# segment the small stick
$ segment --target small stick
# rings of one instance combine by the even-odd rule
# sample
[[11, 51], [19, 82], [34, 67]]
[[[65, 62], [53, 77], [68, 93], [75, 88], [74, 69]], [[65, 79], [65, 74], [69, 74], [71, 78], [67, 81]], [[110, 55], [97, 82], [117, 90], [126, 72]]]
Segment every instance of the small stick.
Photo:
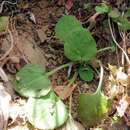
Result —
[[2, 2], [0, 6], [0, 13], [2, 13], [4, 4], [6, 3], [14, 5], [18, 4], [17, 3], [17, 0], [16, 1], [16, 2], [12, 3], [14, 2], [6, 1], [6, 0]]
[[96, 61], [99, 63], [100, 67], [100, 78], [99, 82], [98, 87], [95, 93], [100, 93], [101, 91], [103, 79], [103, 75], [104, 71], [102, 63], [100, 61]]
[[10, 36], [11, 42], [11, 46], [9, 50], [0, 58], [0, 61], [6, 58], [12, 50], [14, 46], [13, 44], [14, 42], [12, 34], [10, 30], [8, 29], [9, 34]]
[[108, 21], [111, 34], [113, 40], [118, 47], [120, 50], [121, 48], [121, 50], [124, 54], [127, 62], [130, 66], [130, 60], [128, 56], [124, 50], [118, 43], [115, 38], [113, 33], [110, 21], [110, 17], [108, 20]]

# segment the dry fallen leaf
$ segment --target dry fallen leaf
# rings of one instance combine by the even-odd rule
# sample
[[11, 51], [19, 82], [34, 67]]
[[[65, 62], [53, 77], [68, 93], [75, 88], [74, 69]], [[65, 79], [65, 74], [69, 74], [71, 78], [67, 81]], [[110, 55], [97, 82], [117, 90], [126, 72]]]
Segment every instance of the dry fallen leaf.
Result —
[[9, 112], [10, 106], [11, 96], [6, 92], [5, 88], [1, 82], [0, 85], [0, 130], [6, 130], [8, 118], [9, 118]]
[[117, 108], [117, 112], [120, 117], [123, 117], [125, 112], [128, 107], [129, 103], [128, 104], [127, 97], [126, 96], [122, 97], [123, 98], [119, 101], [119, 105], [115, 108]]
[[127, 53], [130, 54], [130, 47], [127, 49]]
[[74, 120], [73, 119], [71, 116], [70, 117], [66, 123], [66, 124], [61, 127], [62, 128], [56, 129], [59, 130], [85, 130], [85, 128], [78, 122]]
[[72, 93], [76, 87], [76, 84], [70, 86], [69, 87], [67, 86], [58, 86], [54, 87], [54, 90], [59, 97], [63, 100], [66, 100]]
[[73, 0], [67, 0], [66, 4], [65, 5], [65, 6], [67, 10], [67, 11], [71, 11], [70, 10], [73, 6]]
[[116, 80], [122, 84], [120, 85], [127, 86], [128, 86], [129, 82], [128, 75], [127, 74], [123, 72], [123, 68], [121, 67], [120, 67], [117, 72], [116, 75]]
[[110, 89], [109, 94], [111, 98], [115, 98], [113, 97], [124, 94], [125, 90], [125, 86], [126, 88], [128, 87], [130, 83], [129, 76], [124, 72], [124, 68], [122, 67], [113, 66], [109, 64], [108, 66], [109, 66], [110, 73], [109, 78], [109, 82], [108, 86]]
[[8, 124], [10, 125], [14, 123], [19, 124], [21, 125], [26, 124], [26, 109], [25, 104], [12, 103], [10, 107], [9, 114], [9, 118], [10, 116], [11, 122]]
[[128, 95], [127, 97], [126, 95], [125, 100], [128, 104], [124, 114], [124, 118], [127, 125], [130, 126], [130, 97]]

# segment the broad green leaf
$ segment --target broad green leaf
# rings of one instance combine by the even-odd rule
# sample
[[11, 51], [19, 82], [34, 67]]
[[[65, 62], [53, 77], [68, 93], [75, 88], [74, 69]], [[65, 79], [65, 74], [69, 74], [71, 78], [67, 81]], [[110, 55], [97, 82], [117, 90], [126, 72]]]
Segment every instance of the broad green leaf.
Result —
[[86, 62], [93, 59], [96, 55], [97, 51], [96, 47], [96, 43], [94, 39], [91, 35], [90, 32], [83, 28], [79, 28], [79, 29], [71, 33], [70, 34], [66, 40], [66, 43], [64, 45], [64, 50], [65, 56], [69, 59], [73, 61], [84, 61]]
[[121, 14], [117, 8], [114, 8], [114, 9], [110, 11], [108, 15], [109, 15], [109, 17], [113, 18], [117, 18], [121, 16]]
[[60, 38], [60, 40], [64, 41], [69, 34], [69, 32], [73, 31], [74, 30], [79, 27], [83, 27], [82, 26], [78, 20], [73, 16], [70, 15], [66, 16], [68, 15], [64, 16], [61, 18], [60, 19], [56, 25], [55, 29], [56, 35], [56, 36]]
[[0, 19], [0, 32], [5, 32], [7, 29], [9, 21], [9, 18], [6, 16], [1, 16]]
[[27, 115], [29, 122], [37, 128], [40, 129], [45, 129], [47, 130], [54, 129], [60, 126], [65, 123], [68, 118], [68, 112], [65, 106], [61, 100], [55, 95], [53, 91], [50, 91], [49, 94], [43, 97], [39, 98], [29, 98], [27, 104]]
[[126, 17], [120, 16], [119, 18], [113, 19], [114, 23], [115, 21], [121, 29], [127, 31], [125, 30], [130, 30], [130, 22]]
[[80, 66], [78, 71], [79, 73], [80, 78], [85, 81], [89, 81], [88, 82], [93, 80], [93, 76], [94, 77], [92, 68], [90, 66], [86, 67]]
[[95, 93], [84, 93], [80, 94], [77, 100], [77, 110], [80, 118], [84, 125], [87, 125], [85, 126], [90, 127], [96, 125], [96, 124], [101, 122], [105, 117], [108, 111], [109, 107], [109, 105], [110, 105], [108, 100], [106, 96], [105, 97], [101, 90], [103, 78], [103, 68], [100, 62], [101, 70], [100, 79], [98, 87]]
[[15, 89], [20, 95], [27, 97], [38, 97], [46, 95], [50, 90], [51, 88], [50, 82], [47, 76], [46, 75], [45, 70], [43, 70], [39, 65], [27, 64], [29, 65], [24, 65], [26, 66], [22, 68], [16, 75], [16, 79], [15, 84], [16, 82]]
[[69, 59], [73, 61], [83, 61], [87, 62], [93, 59], [96, 55], [97, 51], [96, 47], [96, 43], [93, 37], [92, 37], [90, 32], [82, 27], [78, 20], [74, 17], [69, 15], [67, 16], [62, 17], [56, 25], [55, 32], [56, 30], [56, 34], [59, 38], [59, 39], [64, 41], [64, 50], [65, 56]]
[[96, 125], [96, 124], [101, 122], [102, 118], [103, 120], [106, 115], [108, 111], [108, 101], [106, 97], [101, 93], [95, 93], [93, 94], [80, 94], [78, 98], [78, 105], [77, 109], [79, 114], [79, 116], [81, 120], [85, 125], [90, 127], [91, 126]]
[[96, 12], [101, 13], [107, 13], [112, 9], [104, 3], [101, 3], [101, 4], [95, 7]]

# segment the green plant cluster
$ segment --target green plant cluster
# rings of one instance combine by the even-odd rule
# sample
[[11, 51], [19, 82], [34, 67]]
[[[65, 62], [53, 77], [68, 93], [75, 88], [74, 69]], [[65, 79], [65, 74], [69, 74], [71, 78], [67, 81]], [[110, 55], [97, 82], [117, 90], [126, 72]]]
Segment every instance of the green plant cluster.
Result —
[[118, 24], [116, 25], [120, 26], [118, 27], [124, 31], [126, 31], [130, 29], [130, 23], [128, 19], [129, 17], [130, 9], [129, 8], [125, 10], [127, 11], [121, 12], [120, 12], [118, 8], [114, 7], [113, 8], [109, 5], [108, 5], [105, 3], [99, 3], [101, 4], [95, 7], [96, 12], [100, 13], [101, 14], [106, 14], [104, 13], [108, 14], [108, 18], [109, 16], [113, 21], [114, 22]]
[[32, 64], [27, 64], [16, 74], [15, 89], [20, 95], [28, 98], [26, 110], [27, 110], [27, 117], [30, 123], [39, 129], [46, 129], [48, 130], [56, 128], [62, 125], [67, 120], [68, 116], [68, 112], [63, 102], [59, 99], [51, 88], [51, 84], [49, 79], [48, 78], [49, 75], [45, 71], [41, 66]]
[[97, 53], [96, 43], [94, 39], [89, 31], [83, 28], [79, 21], [73, 16], [65, 16], [61, 18], [56, 25], [55, 30], [57, 36], [62, 42], [63, 40], [64, 48], [64, 53], [67, 58], [74, 62], [79, 64], [78, 72], [81, 79], [87, 81], [92, 81], [93, 77], [93, 72], [92, 68], [88, 65], [85, 64], [87, 64], [92, 60], [94, 59]]
[[[16, 80], [15, 84], [16, 84], [15, 90], [21, 95], [28, 98], [27, 107], [27, 111], [29, 108], [28, 114], [28, 118], [29, 122], [37, 128], [42, 129], [47, 129], [47, 130], [56, 128], [62, 125], [66, 121], [68, 116], [68, 112], [65, 106], [61, 100], [56, 95], [51, 88], [51, 84], [48, 77], [59, 70], [70, 65], [69, 63], [68, 63], [47, 73], [38, 65], [27, 65], [18, 72], [16, 76]], [[77, 71], [81, 79], [85, 81], [92, 81], [94, 76], [92, 67], [89, 62], [96, 58], [97, 50], [95, 41], [91, 34], [87, 29], [83, 28], [81, 24], [75, 17], [70, 15], [66, 15], [61, 18], [56, 25], [55, 29], [56, 35], [63, 43], [65, 56], [72, 62], [78, 66]], [[101, 90], [103, 77], [103, 68], [100, 62], [98, 61], [101, 67], [101, 71], [100, 80], [99, 84], [95, 93], [89, 94], [91, 93], [83, 93], [78, 96], [77, 105], [77, 109], [79, 116], [81, 120], [85, 125], [90, 127], [102, 121], [105, 117], [108, 111], [109, 107], [109, 103], [107, 98]], [[118, 24], [121, 29], [126, 30], [130, 29], [130, 23], [127, 18], [128, 12], [123, 15], [116, 8], [112, 8], [104, 3], [99, 4], [101, 5], [96, 6], [95, 11], [101, 14], [108, 14], [108, 17]]]
[[[68, 115], [68, 111], [67, 111], [65, 106], [61, 100], [56, 96], [51, 87], [51, 84], [48, 78], [48, 76], [49, 76], [61, 69], [70, 65], [69, 63], [64, 65], [63, 65], [47, 73], [38, 65], [33, 65], [29, 64], [24, 67], [16, 74], [15, 89], [19, 94], [23, 96], [28, 98], [27, 105], [27, 115], [29, 122], [37, 128], [42, 129], [47, 129], [47, 130], [56, 128], [62, 125], [67, 119]], [[87, 64], [94, 58], [95, 58], [97, 52], [96, 43], [90, 32], [82, 27], [79, 21], [73, 16], [63, 16], [58, 22], [56, 26], [56, 34], [64, 43], [64, 48], [65, 56], [73, 62], [79, 65], [79, 67], [77, 71], [78, 72], [81, 79], [87, 81], [91, 81], [94, 77], [93, 73], [93, 69]], [[77, 110], [81, 119], [81, 121], [87, 126], [91, 126], [94, 122], [95, 124], [101, 121], [105, 116], [108, 110], [108, 101], [106, 95], [105, 97], [101, 91], [102, 81], [102, 80], [101, 80], [99, 85], [96, 92], [93, 94], [80, 94], [77, 103], [78, 105]], [[102, 79], [103, 75], [103, 71], [102, 74], [101, 79]], [[87, 110], [86, 108], [87, 105]], [[45, 108], [47, 107], [48, 109]]]

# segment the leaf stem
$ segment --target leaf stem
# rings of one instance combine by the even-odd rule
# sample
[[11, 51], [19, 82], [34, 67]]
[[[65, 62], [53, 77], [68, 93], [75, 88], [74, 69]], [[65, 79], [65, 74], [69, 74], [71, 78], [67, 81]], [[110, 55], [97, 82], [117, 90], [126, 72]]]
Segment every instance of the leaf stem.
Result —
[[98, 86], [98, 87], [95, 93], [100, 93], [101, 91], [102, 84], [103, 80], [103, 74], [104, 70], [101, 62], [99, 61], [98, 61], [100, 65], [100, 80]]
[[102, 48], [98, 50], [97, 49], [97, 53], [99, 53], [103, 51], [110, 50], [112, 50], [113, 52], [114, 48], [113, 46], [109, 46], [109, 47]]
[[46, 73], [46, 74], [48, 77], [60, 70], [71, 65], [73, 63], [70, 62], [65, 64], [64, 64], [56, 68], [51, 71]]

